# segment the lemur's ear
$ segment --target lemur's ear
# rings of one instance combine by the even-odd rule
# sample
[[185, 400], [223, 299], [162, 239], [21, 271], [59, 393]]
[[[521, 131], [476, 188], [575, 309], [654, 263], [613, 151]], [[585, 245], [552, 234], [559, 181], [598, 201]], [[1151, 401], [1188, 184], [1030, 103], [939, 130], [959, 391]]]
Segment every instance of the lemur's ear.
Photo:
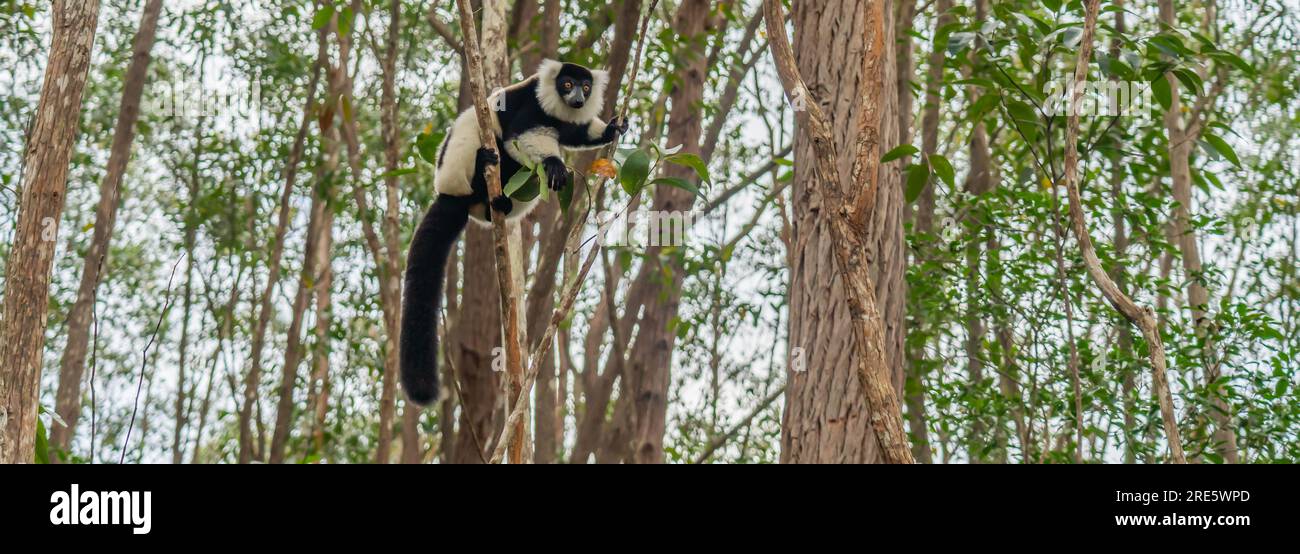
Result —
[[592, 70], [591, 72], [593, 76], [593, 89], [599, 91], [603, 91], [609, 83], [610, 75], [607, 70]]
[[553, 78], [560, 72], [563, 67], [563, 63], [552, 59], [543, 59], [538, 68], [538, 74]]

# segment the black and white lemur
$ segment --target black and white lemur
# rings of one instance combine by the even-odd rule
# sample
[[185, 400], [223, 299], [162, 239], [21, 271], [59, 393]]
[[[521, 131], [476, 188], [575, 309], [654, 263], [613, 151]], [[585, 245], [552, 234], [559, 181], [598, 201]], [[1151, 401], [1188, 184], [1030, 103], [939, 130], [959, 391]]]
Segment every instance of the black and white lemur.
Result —
[[607, 71], [591, 70], [576, 64], [544, 60], [536, 73], [523, 81], [494, 93], [487, 101], [492, 111], [497, 150], [506, 154], [501, 158], [481, 144], [476, 112], [472, 107], [459, 115], [439, 149], [434, 180], [437, 197], [414, 235], [408, 255], [400, 341], [401, 379], [409, 399], [424, 406], [438, 399], [437, 349], [437, 324], [441, 303], [446, 262], [470, 216], [488, 226], [493, 206], [512, 220], [526, 215], [536, 204], [536, 198], [523, 203], [504, 196], [488, 199], [484, 167], [500, 163], [500, 178], [503, 185], [523, 167], [541, 167], [551, 190], [559, 190], [571, 178], [560, 150], [594, 149], [616, 141], [627, 129], [627, 123], [617, 118], [607, 124], [598, 118], [609, 77]]

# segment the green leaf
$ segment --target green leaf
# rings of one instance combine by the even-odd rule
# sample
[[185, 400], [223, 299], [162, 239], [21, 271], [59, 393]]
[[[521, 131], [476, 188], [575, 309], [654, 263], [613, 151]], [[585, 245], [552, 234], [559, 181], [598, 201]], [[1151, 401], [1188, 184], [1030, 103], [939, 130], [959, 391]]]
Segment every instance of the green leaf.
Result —
[[1178, 68], [1173, 71], [1175, 77], [1190, 91], [1194, 91], [1197, 95], [1203, 92], [1203, 80], [1194, 72], [1186, 68]]
[[339, 14], [338, 22], [339, 32], [342, 36], [349, 36], [355, 19], [355, 15], [351, 7], [345, 7]]
[[513, 197], [513, 195], [525, 186], [530, 178], [534, 175], [533, 171], [526, 168], [522, 168], [516, 172], [503, 189], [503, 194], [508, 197]]
[[919, 152], [919, 149], [909, 144], [904, 144], [892, 149], [883, 156], [880, 161], [882, 163], [888, 163], [901, 158], [913, 155]]
[[1241, 166], [1240, 160], [1235, 152], [1232, 148], [1225, 140], [1218, 136], [1210, 133], [1206, 133], [1203, 138], [1216, 151], [1235, 165], [1239, 167]]
[[921, 164], [914, 164], [907, 167], [907, 181], [905, 193], [905, 198], [908, 203], [915, 202], [922, 192], [928, 180], [930, 173], [929, 166], [923, 163]]
[[566, 215], [571, 208], [574, 196], [575, 183], [571, 180], [567, 183], [559, 190], [557, 194], [562, 212]]
[[401, 168], [383, 173], [379, 176], [379, 180], [383, 180], [392, 177], [398, 177], [417, 173], [417, 168]]
[[1169, 110], [1172, 105], [1172, 97], [1171, 88], [1166, 78], [1161, 76], [1150, 82], [1153, 94], [1158, 102], [1165, 110]]
[[1232, 53], [1225, 51], [1218, 50], [1208, 53], [1210, 57], [1216, 60], [1227, 63], [1239, 69], [1248, 76], [1253, 76], [1256, 71], [1254, 67], [1238, 56]]
[[321, 30], [329, 23], [335, 12], [334, 5], [326, 4], [314, 15], [312, 23], [312, 28], [315, 30]]
[[676, 153], [668, 156], [663, 160], [674, 164], [693, 168], [703, 182], [710, 182], [711, 180], [706, 163], [697, 155], [689, 153]]
[[930, 154], [929, 159], [930, 163], [935, 175], [936, 175], [950, 186], [955, 186], [955, 173], [953, 168], [948, 160], [944, 156], [936, 154]]
[[437, 159], [438, 149], [443, 139], [443, 134], [422, 133], [417, 136], [415, 147], [420, 158], [430, 164], [437, 165]]
[[34, 462], [37, 464], [50, 464], [49, 453], [49, 446], [46, 429], [44, 424], [40, 417], [37, 417], [36, 427], [35, 448], [35, 457]]
[[644, 185], [650, 169], [650, 159], [647, 153], [641, 150], [635, 150], [624, 162], [619, 172], [619, 181], [625, 191], [630, 195], [636, 195]]
[[684, 179], [671, 177], [664, 177], [653, 180], [651, 184], [669, 186], [685, 190], [698, 197], [702, 197], [702, 196], [697, 186]]

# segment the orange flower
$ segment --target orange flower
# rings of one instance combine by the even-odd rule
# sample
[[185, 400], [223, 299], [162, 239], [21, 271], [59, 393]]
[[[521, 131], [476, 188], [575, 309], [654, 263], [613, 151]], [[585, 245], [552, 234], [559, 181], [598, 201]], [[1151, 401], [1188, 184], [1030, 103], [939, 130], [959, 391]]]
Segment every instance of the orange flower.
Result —
[[611, 179], [617, 177], [618, 171], [613, 162], [608, 159], [602, 158], [594, 161], [590, 167], [589, 172], [598, 175]]

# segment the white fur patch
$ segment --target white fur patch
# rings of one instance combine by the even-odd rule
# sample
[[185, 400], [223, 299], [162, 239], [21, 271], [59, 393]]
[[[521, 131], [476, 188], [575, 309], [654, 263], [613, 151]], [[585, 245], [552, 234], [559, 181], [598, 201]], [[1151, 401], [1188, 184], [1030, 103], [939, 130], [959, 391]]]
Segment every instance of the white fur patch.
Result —
[[[439, 150], [441, 162], [436, 169], [434, 178], [437, 193], [458, 196], [466, 196], [472, 193], [471, 183], [477, 159], [477, 150], [483, 145], [480, 139], [476, 111], [471, 108], [462, 112], [457, 118]], [[499, 136], [501, 132], [499, 122], [494, 114], [492, 120], [494, 133]]]
[[539, 127], [506, 141], [505, 147], [509, 155], [528, 166], [534, 166], [548, 157], [561, 157], [562, 153], [559, 144], [557, 131], [549, 127]]
[[588, 97], [588, 101], [582, 108], [574, 109], [567, 105], [556, 89], [556, 79], [564, 64], [555, 60], [546, 59], [540, 64], [537, 74], [539, 81], [537, 88], [537, 99], [545, 112], [558, 119], [571, 123], [582, 123], [590, 121], [600, 113], [603, 107], [604, 91], [609, 81], [609, 72], [602, 70], [592, 70], [593, 79], [592, 90]]

